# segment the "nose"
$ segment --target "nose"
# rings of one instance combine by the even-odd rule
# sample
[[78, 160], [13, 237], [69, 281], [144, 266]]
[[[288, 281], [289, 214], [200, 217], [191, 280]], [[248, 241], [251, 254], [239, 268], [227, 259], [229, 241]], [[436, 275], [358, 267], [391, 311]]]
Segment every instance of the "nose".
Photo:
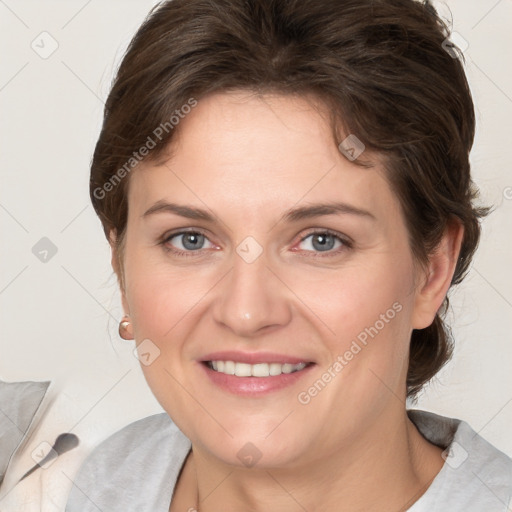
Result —
[[278, 277], [277, 273], [269, 268], [264, 252], [256, 260], [249, 263], [237, 254], [234, 255], [234, 262], [231, 270], [215, 289], [217, 294], [213, 308], [214, 321], [231, 330], [236, 336], [249, 338], [284, 327], [291, 321], [291, 315], [290, 292], [283, 280]]

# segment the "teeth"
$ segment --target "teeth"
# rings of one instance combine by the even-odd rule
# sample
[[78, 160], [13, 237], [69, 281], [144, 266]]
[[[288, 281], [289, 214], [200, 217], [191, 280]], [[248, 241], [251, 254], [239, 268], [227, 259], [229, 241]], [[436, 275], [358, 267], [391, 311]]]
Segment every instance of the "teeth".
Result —
[[293, 364], [287, 363], [283, 364], [277, 363], [258, 363], [253, 365], [244, 363], [229, 361], [210, 361], [208, 364], [210, 368], [220, 373], [242, 377], [261, 377], [276, 376], [283, 373], [288, 374], [301, 370], [306, 367], [306, 363]]
[[224, 373], [228, 374], [229, 375], [234, 375], [235, 373], [235, 363], [232, 361], [225, 361], [224, 364]]
[[269, 373], [271, 376], [280, 375], [282, 372], [282, 365], [278, 363], [271, 363], [269, 366]]
[[237, 363], [239, 362], [235, 363], [235, 375], [240, 377], [244, 377], [251, 376], [252, 365], [244, 363]]

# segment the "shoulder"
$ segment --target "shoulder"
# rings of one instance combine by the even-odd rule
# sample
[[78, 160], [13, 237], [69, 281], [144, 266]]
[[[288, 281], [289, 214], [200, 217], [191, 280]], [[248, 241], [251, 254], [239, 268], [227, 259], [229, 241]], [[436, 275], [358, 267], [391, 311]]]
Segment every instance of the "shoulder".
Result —
[[150, 461], [162, 451], [163, 446], [170, 448], [177, 447], [189, 441], [172, 421], [166, 413], [162, 413], [146, 417], [129, 424], [113, 434], [97, 446], [85, 461], [81, 470], [94, 468], [104, 472], [117, 470], [121, 467], [135, 463], [140, 464], [146, 460]]
[[461, 421], [456, 437], [447, 454], [447, 461], [453, 457], [456, 466], [462, 467], [467, 463], [466, 473], [471, 472], [476, 484], [477, 480], [496, 496], [507, 503], [512, 497], [512, 460], [508, 455], [501, 451], [476, 432], [466, 423], [466, 422]]
[[512, 459], [481, 436], [465, 421], [458, 419], [445, 417], [425, 411], [414, 410], [407, 413], [425, 438], [444, 449], [443, 456], [445, 462], [442, 468], [423, 497], [409, 511], [417, 512], [439, 508], [470, 511], [505, 512], [512, 497]]
[[[100, 443], [85, 460], [74, 480], [72, 489], [67, 503], [66, 512], [84, 512], [100, 509], [109, 511], [122, 510], [149, 510], [148, 505], [152, 498], [142, 491], [149, 483], [154, 492], [153, 510], [159, 510], [157, 500], [170, 499], [178, 474], [191, 446], [189, 439], [181, 432], [165, 412], [147, 417], [129, 424]], [[140, 509], [132, 508], [143, 495], [144, 499]]]
[[130, 447], [137, 448], [143, 445], [145, 449], [151, 449], [154, 443], [165, 438], [170, 438], [179, 437], [181, 433], [166, 413], [162, 413], [146, 417], [131, 423], [127, 425], [110, 436], [96, 447], [92, 454], [95, 460], [105, 458], [105, 449], [111, 450], [116, 448], [125, 449]]

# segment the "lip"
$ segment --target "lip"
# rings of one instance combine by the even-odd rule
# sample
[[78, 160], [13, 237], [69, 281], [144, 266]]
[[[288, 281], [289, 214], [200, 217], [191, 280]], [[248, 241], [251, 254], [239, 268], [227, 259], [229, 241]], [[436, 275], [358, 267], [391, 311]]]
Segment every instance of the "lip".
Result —
[[[209, 367], [205, 361], [198, 361], [198, 365], [209, 381], [222, 390], [235, 395], [247, 397], [258, 397], [273, 393], [292, 386], [309, 374], [312, 369], [318, 365], [311, 363], [301, 370], [286, 374], [264, 377], [240, 377], [233, 375], [228, 375], [214, 370]], [[295, 364], [306, 361], [287, 356], [272, 354], [244, 354], [245, 358], [243, 361], [240, 353], [233, 353], [222, 352], [209, 355], [207, 361], [216, 360], [234, 360], [238, 362], [247, 362], [250, 364], [256, 364], [260, 362], [280, 362], [279, 359], [283, 360], [282, 364], [288, 363]], [[250, 359], [255, 362], [249, 362]]]
[[250, 364], [267, 363], [277, 363], [284, 364], [288, 363], [293, 364], [298, 364], [302, 362], [307, 363], [313, 362], [308, 359], [268, 352], [262, 352], [254, 353], [235, 351], [219, 351], [206, 355], [199, 360], [200, 362], [213, 361], [231, 361]]

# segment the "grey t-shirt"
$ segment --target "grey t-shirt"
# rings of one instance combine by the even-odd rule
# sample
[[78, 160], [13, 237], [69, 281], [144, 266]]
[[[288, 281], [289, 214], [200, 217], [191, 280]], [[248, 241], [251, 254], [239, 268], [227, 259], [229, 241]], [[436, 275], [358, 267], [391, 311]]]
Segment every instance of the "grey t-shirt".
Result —
[[[130, 424], [114, 434], [96, 448], [83, 464], [76, 478], [67, 503], [66, 512], [168, 512], [177, 477], [191, 447], [190, 440], [179, 430], [166, 413], [148, 417]], [[407, 512], [509, 512], [508, 506], [512, 504], [512, 459], [479, 436], [466, 422], [419, 410], [407, 410], [408, 416], [425, 438], [444, 449], [445, 464], [425, 493]]]

